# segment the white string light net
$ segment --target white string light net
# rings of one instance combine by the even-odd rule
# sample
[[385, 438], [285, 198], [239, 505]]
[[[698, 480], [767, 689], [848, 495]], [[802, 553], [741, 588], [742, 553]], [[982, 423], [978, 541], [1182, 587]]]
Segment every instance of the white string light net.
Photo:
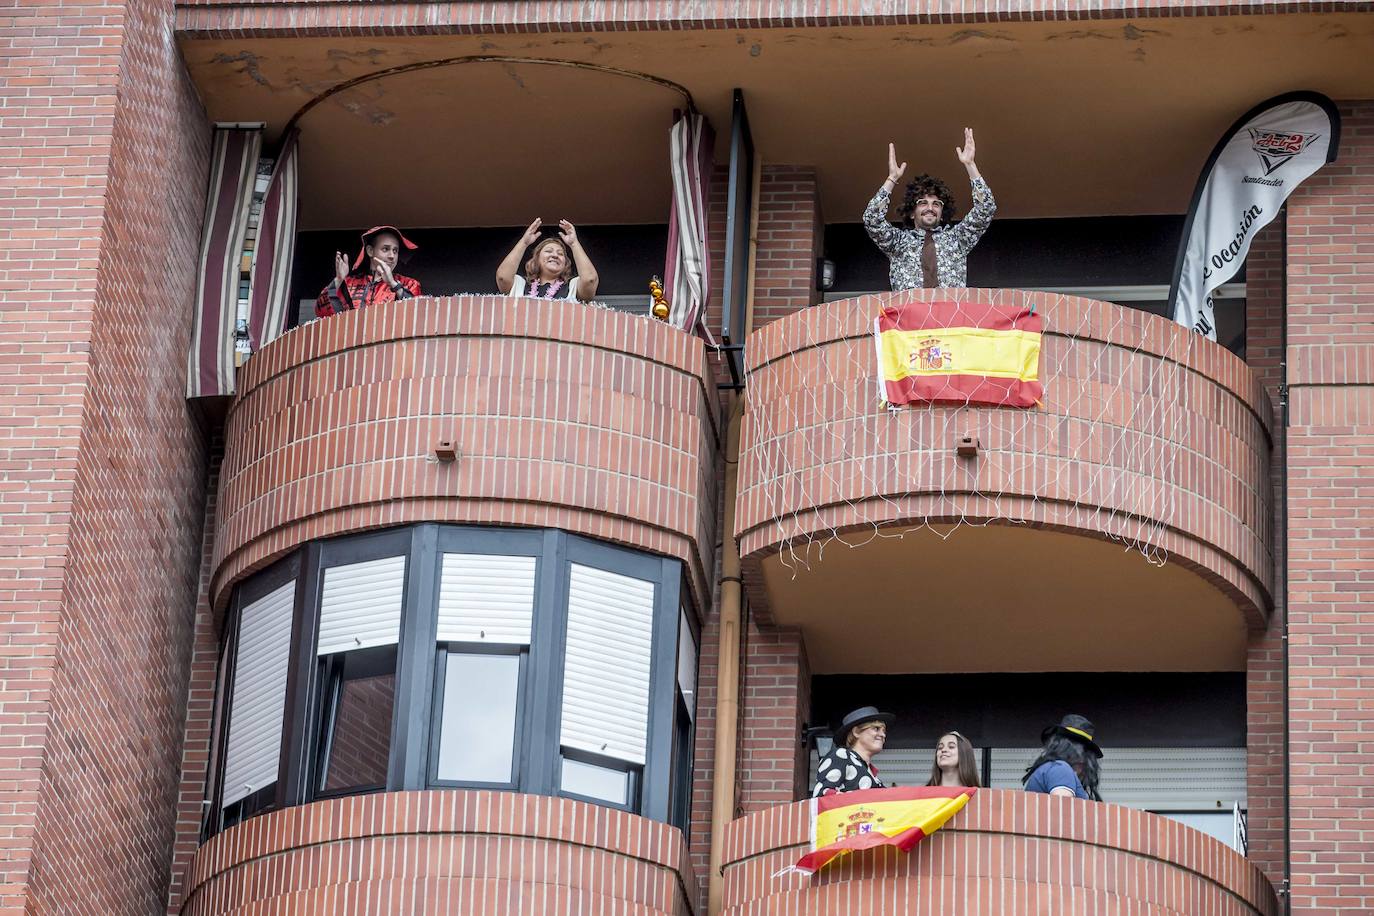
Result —
[[[968, 525], [1033, 524], [1097, 531], [1159, 565], [1168, 559], [1160, 537], [1178, 510], [1177, 472], [1187, 436], [1196, 376], [1187, 367], [1195, 335], [1175, 332], [1172, 324], [1141, 310], [1073, 297], [1008, 290], [941, 289], [869, 296], [822, 305], [758, 330], [747, 353], [747, 408], [741, 465], [742, 531], [757, 525], [775, 525], [767, 540], [780, 542], [780, 561], [794, 572], [822, 559], [827, 547], [852, 547], [926, 528], [946, 539]], [[1045, 321], [1038, 372], [1045, 389], [1039, 405], [1022, 408], [975, 405], [953, 388], [941, 389], [938, 402], [891, 408], [880, 402], [873, 321], [885, 304], [912, 299], [959, 301], [974, 317], [994, 306], [1035, 308]], [[981, 440], [976, 457], [958, 457], [955, 447], [967, 435]]]

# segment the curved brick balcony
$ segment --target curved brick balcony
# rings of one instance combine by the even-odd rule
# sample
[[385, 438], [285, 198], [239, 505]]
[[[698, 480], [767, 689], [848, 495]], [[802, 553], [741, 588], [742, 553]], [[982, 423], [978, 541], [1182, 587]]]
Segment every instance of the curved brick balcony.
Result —
[[[748, 395], [741, 450], [736, 526], [748, 585], [759, 606], [778, 623], [806, 626], [812, 618], [804, 608], [832, 577], [845, 579], [828, 598], [863, 606], [895, 597], [875, 593], [865, 602], [867, 583], [904, 568], [911, 587], [934, 587], [951, 562], [969, 565], [957, 574], [966, 589], [977, 590], [989, 568], [1037, 576], [1035, 606], [1072, 606], [1096, 616], [1121, 576], [1132, 576], [1133, 601], [1149, 590], [1155, 604], [1226, 604], [1229, 617], [1216, 610], [1196, 639], [1228, 641], [1227, 659], [1203, 658], [1177, 667], [1244, 667], [1233, 622], [1262, 628], [1271, 600], [1270, 402], [1248, 367], [1233, 354], [1156, 315], [1078, 297], [1007, 290], [915, 290], [839, 301], [789, 315], [754, 332], [747, 343]], [[1027, 409], [930, 405], [888, 412], [877, 399], [872, 321], [882, 306], [900, 297], [950, 298], [1035, 308], [1044, 318], [1041, 370], [1043, 405]], [[983, 449], [973, 459], [955, 454], [958, 437], [978, 436]], [[886, 536], [904, 531], [927, 538], [905, 552]], [[1159, 660], [1123, 662], [1125, 669], [1168, 665]], [[1123, 559], [1120, 540], [1140, 548]], [[1102, 579], [1090, 587], [1081, 579], [1086, 572]], [[836, 546], [837, 535], [861, 550]]]
[[[555, 527], [684, 560], [699, 598], [706, 600], [715, 540], [715, 456], [719, 435], [702, 341], [656, 321], [576, 303], [465, 296], [386, 304], [309, 323], [266, 346], [243, 367], [226, 427], [211, 594], [221, 607], [234, 581], [309, 540], [370, 528], [422, 521]], [[453, 440], [460, 455], [455, 463], [439, 463], [432, 454], [439, 440]]]
[[630, 814], [572, 800], [482, 791], [429, 791], [388, 793], [319, 802], [261, 815], [217, 835], [198, 850], [188, 869], [182, 915], [191, 916], [253, 912], [334, 914], [338, 916], [435, 913], [637, 913], [676, 916], [693, 913], [698, 890], [680, 830]]
[[1005, 790], [981, 789], [959, 814], [906, 855], [890, 848], [854, 853], [832, 863], [811, 878], [775, 874], [792, 863], [810, 846], [809, 803], [801, 802], [757, 812], [730, 823], [725, 840], [723, 916], [759, 913], [896, 913], [941, 916], [952, 912], [989, 913], [1207, 913], [1219, 916], [1274, 916], [1279, 910], [1273, 889], [1259, 868], [1214, 838], [1166, 818], [1119, 806]]

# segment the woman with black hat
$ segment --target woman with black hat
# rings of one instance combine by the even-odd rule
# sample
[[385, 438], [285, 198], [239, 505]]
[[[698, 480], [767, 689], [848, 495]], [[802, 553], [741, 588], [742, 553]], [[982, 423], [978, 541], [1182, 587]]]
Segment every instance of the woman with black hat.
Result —
[[835, 747], [819, 761], [816, 781], [811, 797], [872, 788], [884, 788], [871, 761], [885, 746], [887, 726], [896, 718], [891, 714], [880, 712], [875, 707], [867, 706], [855, 710], [846, 715], [834, 735]]
[[[498, 291], [504, 295], [544, 299], [556, 299], [589, 302], [595, 297], [600, 281], [597, 272], [579, 239], [575, 227], [568, 220], [559, 220], [557, 235], [541, 235], [542, 219], [536, 218], [498, 267], [496, 277]], [[523, 276], [519, 272], [522, 255], [533, 245], [533, 250], [525, 262]]]
[[421, 294], [420, 283], [414, 279], [394, 272], [406, 252], [419, 248], [393, 226], [385, 225], [371, 228], [362, 234], [362, 245], [351, 267], [342, 252], [335, 251], [335, 278], [317, 297], [316, 311], [317, 317], [327, 317], [343, 311], [385, 302], [412, 298]]
[[1025, 791], [1102, 801], [1098, 789], [1102, 751], [1095, 741], [1093, 724], [1083, 716], [1071, 714], [1063, 717], [1059, 724], [1046, 728], [1042, 733], [1043, 750], [1027, 769], [1022, 780]]

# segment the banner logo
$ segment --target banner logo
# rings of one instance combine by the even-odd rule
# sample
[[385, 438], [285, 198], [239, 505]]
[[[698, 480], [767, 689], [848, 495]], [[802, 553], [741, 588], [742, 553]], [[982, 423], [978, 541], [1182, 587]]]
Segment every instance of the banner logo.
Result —
[[1265, 176], [1270, 175], [1304, 150], [1321, 136], [1316, 133], [1298, 133], [1251, 129], [1252, 148], [1259, 158], [1265, 170]]

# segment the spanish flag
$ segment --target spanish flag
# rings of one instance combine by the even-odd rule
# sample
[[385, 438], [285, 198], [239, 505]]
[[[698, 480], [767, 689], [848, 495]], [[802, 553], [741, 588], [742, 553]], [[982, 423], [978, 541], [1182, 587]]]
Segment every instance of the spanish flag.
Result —
[[812, 799], [812, 842], [810, 851], [801, 857], [791, 870], [810, 875], [835, 858], [851, 851], [886, 845], [894, 846], [905, 852], [938, 829], [965, 805], [977, 790], [971, 787], [904, 787], [866, 790], [830, 795]]
[[936, 301], [914, 301], [887, 305], [875, 320], [880, 398], [891, 406], [923, 401], [1031, 407], [1040, 400], [1043, 390], [1038, 374], [1043, 319], [1031, 309], [972, 302]]

